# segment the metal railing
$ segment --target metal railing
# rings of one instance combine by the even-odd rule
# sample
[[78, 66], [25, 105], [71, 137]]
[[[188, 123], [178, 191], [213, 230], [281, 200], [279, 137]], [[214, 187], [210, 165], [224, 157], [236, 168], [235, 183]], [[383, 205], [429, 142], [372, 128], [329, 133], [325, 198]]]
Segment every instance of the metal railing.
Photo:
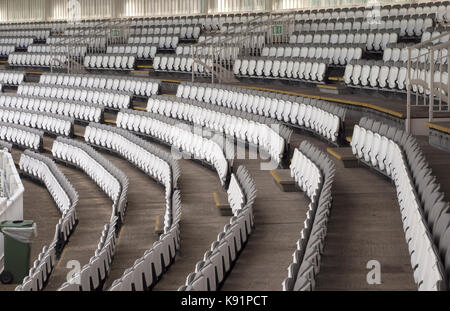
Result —
[[290, 36], [294, 30], [295, 26], [295, 21], [284, 15], [273, 17], [272, 14], [258, 16], [246, 23], [236, 25], [228, 29], [226, 34], [222, 33], [218, 33], [207, 39], [199, 43], [191, 45], [190, 54], [192, 61], [192, 83], [198, 77], [203, 77], [211, 78], [211, 83], [225, 83], [234, 81], [233, 67], [235, 59], [239, 57], [254, 56], [259, 56], [262, 49], [268, 44], [273, 44], [288, 43]]
[[406, 131], [411, 132], [411, 111], [412, 107], [428, 107], [428, 115], [429, 122], [433, 122], [434, 112], [449, 112], [449, 104], [450, 84], [448, 78], [448, 74], [450, 67], [450, 56], [448, 52], [450, 48], [450, 30], [438, 36], [412, 46], [408, 47], [407, 82], [407, 110]]
[[[130, 35], [130, 22], [122, 19], [111, 19], [102, 21], [91, 27], [84, 27], [83, 24], [68, 24], [64, 30], [69, 29], [74, 31], [73, 35], [59, 36], [60, 39], [50, 44], [51, 64], [51, 71], [58, 68], [69, 73], [84, 73], [84, 58], [86, 54], [105, 53], [109, 45], [116, 44], [122, 44], [127, 43]], [[61, 49], [66, 56], [66, 60], [64, 64], [57, 64], [60, 60], [54, 56], [61, 53]]]

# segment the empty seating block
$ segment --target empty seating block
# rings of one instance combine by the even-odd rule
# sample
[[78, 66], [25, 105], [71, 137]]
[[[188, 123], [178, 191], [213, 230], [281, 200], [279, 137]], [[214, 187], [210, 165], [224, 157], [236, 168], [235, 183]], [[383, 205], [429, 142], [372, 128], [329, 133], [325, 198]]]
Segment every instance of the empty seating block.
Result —
[[27, 127], [39, 129], [58, 135], [71, 136], [73, 132], [74, 120], [71, 118], [56, 115], [44, 112], [40, 112], [25, 110], [14, 108], [4, 108], [4, 106], [0, 112], [0, 122], [19, 124]]
[[361, 118], [359, 125], [355, 125], [351, 144], [353, 153], [359, 160], [376, 169], [392, 179], [396, 188], [406, 240], [411, 258], [411, 265], [414, 271], [414, 278], [419, 290], [444, 290], [448, 285], [448, 277], [450, 272], [449, 243], [445, 242], [444, 233], [450, 224], [450, 220], [447, 216], [449, 205], [444, 199], [444, 195], [440, 190], [440, 186], [433, 175], [419, 146], [414, 137], [399, 129], [367, 118]]
[[[346, 113], [346, 109], [330, 103], [323, 101], [295, 96], [291, 96], [252, 90], [236, 87], [203, 84], [181, 83], [177, 90], [177, 97], [191, 99], [248, 113], [278, 120], [289, 125], [306, 129], [334, 143], [338, 143], [343, 135], [343, 123]], [[289, 133], [284, 134], [281, 126], [280, 129], [280, 135], [289, 141], [290, 137]]]
[[32, 129], [28, 127], [16, 124], [0, 122], [0, 138], [1, 140], [9, 142], [22, 148], [27, 148], [35, 150], [42, 150], [42, 145], [43, 131]]
[[116, 109], [128, 108], [131, 104], [132, 94], [130, 93], [110, 90], [100, 89], [81, 87], [59, 86], [36, 83], [22, 83], [17, 90], [17, 95], [36, 96], [57, 99], [78, 101], [87, 102], [92, 104], [101, 105], [109, 108]]
[[104, 108], [94, 104], [87, 104], [83, 102], [77, 102], [68, 100], [56, 99], [50, 99], [43, 97], [26, 96], [13, 94], [0, 94], [0, 107], [33, 111], [39, 112], [43, 112], [76, 119], [81, 121], [90, 122], [100, 122], [103, 118]]
[[52, 54], [48, 53], [41, 53], [19, 52], [10, 53], [8, 59], [8, 64], [11, 66], [34, 67], [63, 67], [67, 65], [67, 55], [63, 53], [58, 54], [56, 53]]
[[163, 116], [157, 115], [151, 113], [128, 110], [123, 110], [118, 113], [116, 123], [117, 127], [143, 134], [156, 138], [162, 142], [172, 146], [172, 151], [178, 150], [190, 154], [196, 159], [205, 161], [215, 168], [219, 176], [220, 182], [224, 185], [228, 177], [229, 169], [229, 164], [223, 148], [219, 144], [214, 141], [193, 133], [189, 130], [176, 126], [176, 121]]
[[230, 273], [234, 263], [244, 248], [248, 239], [252, 232], [254, 227], [253, 210], [253, 205], [256, 198], [256, 185], [248, 171], [244, 166], [240, 166], [234, 176], [232, 177], [228, 191], [229, 200], [233, 210], [233, 216], [230, 220], [230, 224], [225, 225], [224, 231], [219, 234], [217, 240], [212, 243], [211, 249], [206, 252], [203, 260], [197, 263], [194, 271], [187, 276], [185, 285], [181, 286], [178, 291], [217, 291], [218, 289], [225, 280], [226, 274]]
[[95, 69], [118, 70], [133, 70], [135, 66], [136, 58], [136, 54], [115, 54], [89, 54], [84, 57], [84, 67], [87, 69]]
[[76, 212], [76, 208], [78, 201], [78, 194], [67, 179], [51, 159], [28, 150], [25, 150], [20, 159], [19, 166], [23, 174], [25, 174], [43, 183], [51, 195], [58, 209], [62, 215], [57, 225], [54, 238], [48, 246], [44, 246], [37, 259], [33, 263], [33, 267], [29, 270], [29, 274], [16, 289], [16, 291], [38, 291], [43, 290], [62, 251], [70, 236], [73, 232], [78, 221]]
[[249, 114], [238, 113], [226, 108], [222, 108], [208, 104], [180, 98], [169, 99], [163, 96], [157, 96], [149, 99], [147, 105], [147, 110], [149, 112], [187, 121], [196, 125], [205, 126], [212, 130], [251, 144], [259, 147], [261, 151], [267, 152], [270, 156], [272, 161], [278, 164], [282, 162], [284, 156], [288, 149], [289, 139], [292, 131], [272, 120], [259, 117]]
[[64, 86], [74, 87], [93, 88], [109, 90], [127, 92], [133, 93], [136, 96], [144, 96], [149, 97], [153, 95], [157, 95], [159, 92], [161, 81], [159, 80], [137, 77], [110, 75], [87, 75], [77, 74], [43, 73], [40, 78], [40, 84], [50, 84]]
[[307, 141], [303, 141], [298, 149], [295, 150], [291, 163], [291, 175], [295, 180], [296, 185], [309, 197], [310, 201], [306, 219], [300, 234], [300, 238], [297, 242], [297, 248], [293, 255], [293, 262], [288, 269], [288, 278], [283, 281], [283, 291], [307, 291], [314, 290], [316, 281], [316, 277], [320, 270], [320, 258], [323, 252], [332, 200], [332, 195], [331, 191], [334, 179], [335, 173], [334, 163], [321, 151]]

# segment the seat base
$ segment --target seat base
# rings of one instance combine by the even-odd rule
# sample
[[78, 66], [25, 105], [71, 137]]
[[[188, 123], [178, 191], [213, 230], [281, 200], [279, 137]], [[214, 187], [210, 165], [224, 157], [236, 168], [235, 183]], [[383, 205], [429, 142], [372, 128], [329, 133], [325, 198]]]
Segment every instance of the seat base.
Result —
[[339, 160], [343, 162], [345, 168], [354, 168], [358, 167], [358, 162], [355, 156], [353, 155], [351, 147], [344, 147], [342, 148], [327, 148], [327, 152], [334, 157]]
[[276, 170], [271, 170], [270, 172], [276, 185], [280, 188], [281, 191], [286, 192], [294, 192], [298, 191], [298, 190], [295, 185], [295, 181], [291, 176], [290, 170], [288, 169], [278, 169]]
[[222, 193], [214, 192], [213, 196], [215, 201], [216, 208], [218, 209], [220, 215], [223, 216], [233, 216], [232, 210], [229, 203], [226, 195]]

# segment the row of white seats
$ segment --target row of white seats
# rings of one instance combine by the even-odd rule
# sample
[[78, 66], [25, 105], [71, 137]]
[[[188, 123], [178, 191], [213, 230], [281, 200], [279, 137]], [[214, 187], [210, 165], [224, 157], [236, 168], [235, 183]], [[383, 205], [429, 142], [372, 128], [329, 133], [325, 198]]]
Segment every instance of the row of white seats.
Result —
[[121, 110], [118, 114], [116, 122], [117, 127], [143, 134], [149, 135], [156, 138], [169, 145], [175, 150], [181, 150], [182, 152], [191, 154], [196, 159], [205, 161], [211, 164], [216, 170], [223, 186], [226, 182], [228, 177], [229, 165], [222, 146], [210, 139], [207, 139], [199, 135], [195, 134], [181, 126], [177, 126], [176, 120], [170, 119], [162, 116], [140, 111], [126, 110]]
[[177, 36], [130, 36], [127, 43], [130, 44], [147, 45], [151, 45], [149, 44], [155, 45], [160, 49], [175, 49], [178, 45], [179, 41], [179, 37]]
[[[434, 56], [430, 58], [429, 54], [430, 50], [424, 47], [419, 49], [415, 48], [411, 49], [411, 60], [413, 64], [417, 62], [421, 64], [426, 63], [431, 63], [434, 59], [434, 63], [439, 63], [446, 64], [447, 60], [448, 50], [445, 48], [443, 48], [438, 51], [434, 51]], [[408, 60], [409, 54], [408, 46], [404, 45], [405, 46], [396, 46], [388, 47], [384, 50], [383, 55], [383, 61], [386, 62], [391, 61], [395, 62], [400, 61], [406, 63]]]
[[85, 56], [83, 64], [85, 68], [90, 69], [99, 69], [122, 70], [133, 70], [136, 62], [136, 54], [91, 54]]
[[177, 36], [181, 39], [198, 39], [201, 32], [201, 24], [194, 24], [186, 25], [188, 24], [180, 25], [160, 26], [133, 27], [130, 28], [130, 34], [133, 36], [143, 36], [152, 35], [157, 36], [170, 35]]
[[236, 207], [233, 212], [234, 216], [230, 219], [230, 223], [225, 225], [223, 232], [220, 232], [216, 241], [211, 244], [211, 248], [205, 252], [203, 259], [195, 265], [195, 271], [189, 274], [186, 278], [186, 283], [177, 290], [180, 291], [217, 291], [225, 281], [227, 275], [232, 272], [232, 269], [240, 254], [244, 249], [250, 235], [252, 234], [254, 227], [253, 204], [256, 197], [256, 186], [254, 181], [248, 171], [244, 166], [240, 166], [235, 174], [232, 175], [230, 187], [235, 183], [240, 192], [243, 196], [243, 203], [241, 207]]
[[[157, 54], [153, 61], [153, 69], [156, 71], [181, 72], [191, 73], [193, 69], [197, 73], [210, 72], [198, 63], [194, 63], [193, 59], [189, 56], [179, 56], [171, 54]], [[211, 67], [213, 61], [209, 58], [210, 59], [202, 59], [201, 61]]]
[[310, 202], [305, 222], [300, 234], [300, 238], [297, 242], [297, 247], [293, 255], [293, 262], [288, 268], [288, 277], [283, 281], [282, 285], [284, 291], [310, 291], [315, 289], [316, 279], [317, 275], [320, 271], [321, 256], [323, 252], [332, 201], [332, 189], [335, 173], [335, 169], [334, 164], [325, 153], [320, 150], [307, 141], [303, 141], [298, 149], [295, 150], [291, 164], [291, 175], [295, 180], [297, 186], [310, 198]]
[[359, 62], [347, 64], [344, 74], [344, 82], [349, 86], [371, 87], [374, 88], [378, 87], [384, 89], [405, 90], [407, 86], [407, 68], [404, 63], [378, 62], [369, 61], [365, 62], [359, 61]]
[[30, 270], [29, 276], [25, 278], [22, 284], [15, 289], [17, 291], [38, 291], [44, 288], [52, 270], [56, 263], [56, 259], [59, 257], [73, 232], [78, 222], [78, 218], [76, 212], [76, 207], [78, 203], [78, 194], [71, 184], [64, 175], [50, 158], [28, 150], [25, 150], [20, 159], [19, 166], [23, 173], [43, 183], [50, 193], [61, 214], [61, 216], [56, 226], [55, 235], [49, 246], [45, 246]]
[[0, 107], [4, 107], [9, 108], [43, 112], [69, 117], [78, 120], [90, 122], [99, 122], [103, 120], [103, 116], [104, 110], [101, 106], [89, 104], [83, 102], [79, 102], [63, 100], [54, 100], [46, 98], [42, 98], [33, 96], [32, 97], [14, 94], [0, 94]]
[[78, 221], [76, 213], [76, 207], [78, 203], [78, 194], [67, 179], [51, 159], [28, 150], [25, 150], [20, 159], [19, 166], [23, 173], [43, 183], [51, 195], [58, 209], [62, 215], [57, 224], [54, 237], [49, 246], [44, 246], [41, 252], [33, 263], [28, 275], [24, 279], [21, 285], [16, 287], [15, 291], [39, 291], [44, 289], [62, 251], [70, 236], [73, 232], [76, 226]]
[[[296, 23], [295, 30], [299, 32], [318, 31], [352, 31], [383, 30], [398, 31], [400, 36], [421, 36], [424, 30], [433, 26], [436, 15], [432, 12], [431, 14], [411, 15], [398, 16], [389, 18], [383, 17], [377, 18], [375, 15], [370, 18], [352, 18], [336, 20], [310, 20]], [[372, 21], [376, 19], [376, 23]]]
[[91, 75], [77, 74], [51, 73], [43, 73], [40, 77], [40, 83], [45, 84], [49, 84], [65, 86], [91, 88], [95, 88], [119, 91], [130, 92], [136, 95], [149, 97], [153, 95], [157, 95], [159, 92], [161, 81], [159, 80], [129, 76], [105, 75], [99, 75], [89, 74]]
[[20, 66], [43, 67], [62, 67], [66, 64], [67, 60], [67, 55], [62, 53], [57, 54], [45, 53], [18, 52], [9, 54], [8, 63], [11, 66]]
[[349, 44], [338, 44], [336, 43], [332, 45], [324, 44], [318, 43], [320, 44], [298, 45], [267, 45], [262, 49], [261, 54], [262, 57], [268, 57], [287, 58], [291, 57], [310, 58], [328, 58], [337, 64], [350, 61], [351, 60], [357, 60], [362, 58], [362, 54], [365, 49], [363, 45]]
[[15, 52], [16, 46], [13, 44], [0, 44], [0, 56], [7, 56], [11, 53]]
[[244, 48], [252, 50], [260, 49], [265, 45], [267, 33], [265, 32], [253, 32], [251, 37], [243, 36], [231, 36], [230, 34], [220, 35], [207, 35], [207, 34], [200, 36], [198, 42], [201, 43], [210, 45], [214, 46], [214, 45], [226, 42], [228, 46], [232, 44]]
[[117, 234], [123, 221], [127, 202], [127, 195], [129, 182], [126, 175], [93, 149], [85, 144], [79, 142], [58, 137], [53, 146], [52, 151], [53, 157], [76, 166], [86, 173], [113, 201], [112, 215], [110, 221], [104, 226], [97, 249], [86, 265], [69, 280], [61, 285], [58, 291], [84, 291], [101, 290], [106, 279], [110, 271], [116, 248]]
[[398, 33], [386, 30], [385, 30], [383, 31], [375, 31], [369, 32], [365, 31], [353, 32], [341, 32], [337, 33], [329, 32], [319, 32], [293, 33], [289, 39], [289, 44], [328, 44], [330, 49], [333, 44], [358, 44], [365, 45], [367, 50], [371, 51], [372, 50], [378, 51], [379, 50], [384, 50], [387, 45], [398, 42]]
[[180, 98], [168, 99], [162, 96], [149, 98], [147, 105], [147, 111], [156, 114], [164, 115], [164, 116], [187, 121], [196, 125], [205, 126], [213, 130], [257, 146], [269, 154], [271, 158], [275, 163], [280, 164], [286, 151], [289, 142], [284, 139], [278, 131], [280, 126], [279, 124], [262, 123], [255, 120], [218, 111], [212, 105], [208, 107], [208, 105], [190, 100], [185, 100]]
[[58, 135], [71, 136], [73, 135], [74, 122], [73, 118], [52, 114], [44, 112], [39, 112], [30, 110], [26, 110], [14, 108], [7, 108], [3, 107], [0, 111], [0, 121], [7, 123], [12, 123], [26, 126], [27, 127], [39, 129], [54, 134]]
[[[58, 140], [54, 143], [52, 151], [54, 156], [58, 159], [62, 159], [66, 162], [75, 163], [92, 178], [114, 203], [114, 209], [120, 210], [124, 206], [119, 206], [119, 201], [127, 187], [122, 180], [117, 177], [104, 166], [104, 163], [100, 163], [89, 153], [79, 146], [68, 143], [58, 137]], [[123, 179], [127, 181], [127, 177], [124, 174]], [[119, 213], [114, 214], [118, 215]]]
[[[137, 259], [133, 267], [126, 270], [122, 277], [114, 281], [110, 290], [133, 290], [131, 283], [134, 283], [134, 290], [141, 291], [146, 290], [154, 284], [173, 261], [179, 248], [180, 235], [178, 222], [179, 223], [181, 215], [181, 200], [179, 190], [172, 192], [174, 188], [174, 183], [179, 176], [179, 170], [178, 166], [170, 154], [165, 153], [139, 138], [124, 130], [114, 127], [98, 124], [91, 123], [86, 129], [85, 140], [90, 143], [116, 152], [154, 179], [159, 182], [165, 187], [166, 197], [166, 206], [164, 218], [164, 234], [160, 236], [159, 241], [155, 242], [150, 250], [145, 252], [144, 257]], [[155, 266], [156, 278], [153, 278], [152, 270], [152, 266]], [[158, 155], [164, 154], [164, 158]], [[174, 176], [175, 180], [171, 177]]]
[[[402, 91], [406, 90], [408, 86], [408, 74], [407, 65], [403, 63], [381, 62], [367, 62], [347, 65], [344, 75], [344, 80], [346, 84], [355, 86], [385, 89], [390, 89]], [[446, 86], [448, 82], [448, 73], [445, 69], [441, 72], [438, 67], [431, 73], [429, 68], [422, 66], [414, 66], [411, 70], [411, 80], [421, 80], [428, 85], [432, 73], [435, 83], [441, 83]], [[430, 90], [421, 84], [412, 83], [411, 87], [412, 91], [421, 94], [429, 94]], [[435, 94], [441, 92], [445, 97], [447, 90], [436, 86]]]
[[12, 85], [17, 85], [21, 84], [24, 80], [25, 76], [25, 72], [15, 71], [7, 71], [4, 70], [0, 71], [0, 82], [1, 84]]
[[86, 55], [87, 51], [87, 46], [85, 45], [72, 45], [72, 44], [69, 46], [61, 44], [61, 45], [36, 44], [35, 44], [33, 44], [28, 46], [27, 51], [31, 53], [58, 53], [56, 54], [63, 53], [70, 53], [71, 56], [75, 56], [78, 57]]
[[0, 35], [1, 37], [5, 36], [22, 37], [33, 37], [37, 39], [38, 40], [43, 40], [49, 37], [50, 35], [50, 30], [39, 30], [29, 29], [27, 30], [4, 30], [0, 31]]
[[313, 58], [309, 59], [294, 59], [288, 58], [284, 59], [278, 58], [261, 58], [253, 58], [237, 59], [234, 64], [233, 71], [236, 76], [255, 78], [261, 77], [262, 78], [286, 79], [321, 82], [325, 81], [328, 65], [328, 60], [324, 59], [317, 59]]
[[23, 148], [27, 148], [35, 150], [41, 150], [43, 145], [43, 138], [44, 132], [26, 127], [25, 126], [9, 123], [3, 123], [3, 121], [0, 125], [0, 139], [4, 141], [10, 142]]
[[177, 97], [187, 98], [250, 113], [279, 120], [288, 124], [308, 129], [333, 142], [337, 141], [342, 128], [341, 124], [345, 118], [346, 109], [340, 107], [326, 102], [313, 99], [283, 95], [272, 93], [218, 85], [187, 83], [181, 83], [177, 90]]
[[149, 45], [133, 44], [117, 44], [113, 45], [108, 45], [106, 53], [113, 54], [136, 54], [137, 59], [153, 59], [156, 54], [158, 49], [158, 45], [154, 45], [148, 44]]
[[139, 145], [130, 140], [126, 137], [121, 135], [110, 126], [100, 124], [90, 123], [88, 127], [86, 127], [84, 138], [87, 143], [105, 148], [113, 151], [119, 154], [164, 186], [166, 191], [166, 199], [168, 206], [171, 203], [172, 189], [171, 169], [170, 164]]
[[[448, 243], [450, 239], [450, 221], [448, 217], [442, 218], [446, 223], [446, 229], [437, 236], [434, 225], [438, 223], [440, 218], [448, 209], [448, 202], [439, 203], [439, 199], [444, 197], [436, 189], [435, 185], [431, 184], [431, 193], [436, 192], [435, 199], [430, 202], [423, 202], [418, 193], [413, 174], [415, 168], [410, 166], [410, 159], [405, 152], [405, 147], [414, 148], [410, 150], [417, 155], [421, 154], [420, 149], [414, 138], [408, 134], [393, 127], [389, 128], [384, 125], [363, 118], [360, 122], [361, 126], [356, 125], [354, 131], [351, 144], [353, 153], [358, 159], [384, 173], [392, 179], [397, 190], [405, 237], [411, 259], [411, 265], [414, 271], [414, 278], [419, 290], [429, 291], [434, 290], [445, 290], [448, 280], [444, 270], [450, 271], [450, 248]], [[426, 164], [426, 160], [422, 157], [417, 157], [418, 163]], [[415, 167], [421, 170], [423, 166]], [[433, 179], [427, 179], [429, 183]], [[445, 269], [442, 262], [446, 264]], [[433, 244], [437, 243], [438, 247]]]
[[90, 259], [88, 263], [83, 266], [80, 271], [75, 273], [68, 281], [63, 283], [58, 289], [57, 291], [97, 291], [102, 289], [104, 283], [110, 272], [116, 249], [117, 243], [117, 236], [116, 232], [119, 221], [117, 216], [113, 216], [109, 223], [105, 224], [96, 250], [94, 254]]
[[25, 48], [34, 43], [34, 37], [18, 37], [15, 36], [11, 37], [0, 37], [0, 44], [4, 44], [13, 45], [17, 48]]
[[51, 36], [47, 38], [46, 43], [48, 45], [52, 45], [65, 44], [69, 39], [73, 42], [77, 42], [77, 44], [80, 44], [88, 46], [87, 47], [92, 49], [92, 48], [96, 49], [105, 48], [107, 44], [107, 38], [104, 36], [64, 36], [60, 35], [62, 36]]
[[117, 109], [128, 108], [131, 104], [132, 94], [129, 93], [111, 90], [89, 88], [81, 87], [57, 86], [49, 84], [33, 83], [23, 83], [18, 86], [17, 95], [35, 96], [59, 99], [79, 101], [100, 105], [111, 108]]
[[448, 33], [448, 30], [444, 27], [436, 27], [429, 29], [425, 30], [423, 34], [422, 35], [421, 42], [424, 42], [437, 37], [441, 35], [443, 35], [441, 38], [433, 40], [433, 43], [436, 44], [440, 42], [442, 43], [446, 42], [450, 40], [450, 34], [445, 35], [443, 34]]

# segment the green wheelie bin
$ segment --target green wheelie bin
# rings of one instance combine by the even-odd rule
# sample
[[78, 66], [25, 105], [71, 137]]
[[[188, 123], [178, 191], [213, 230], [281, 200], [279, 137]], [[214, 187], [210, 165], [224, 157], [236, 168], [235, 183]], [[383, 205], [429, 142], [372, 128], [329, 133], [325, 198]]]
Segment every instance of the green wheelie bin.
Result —
[[32, 236], [35, 235], [36, 227], [33, 221], [4, 221], [0, 222], [0, 231], [3, 235], [4, 239], [4, 268], [0, 276], [0, 281], [5, 284], [18, 284], [22, 282], [24, 277], [28, 275], [29, 270], [30, 250], [30, 244]]

